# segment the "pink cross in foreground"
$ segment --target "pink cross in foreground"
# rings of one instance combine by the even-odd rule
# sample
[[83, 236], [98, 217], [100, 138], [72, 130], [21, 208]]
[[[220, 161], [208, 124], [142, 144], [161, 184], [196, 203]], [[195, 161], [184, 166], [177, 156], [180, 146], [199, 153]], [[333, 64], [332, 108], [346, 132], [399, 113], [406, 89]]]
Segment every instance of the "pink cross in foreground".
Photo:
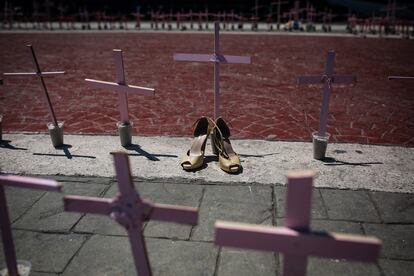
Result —
[[85, 79], [88, 86], [92, 88], [103, 89], [110, 89], [118, 92], [118, 106], [120, 113], [121, 121], [124, 123], [129, 123], [128, 108], [128, 104], [127, 93], [135, 93], [142, 94], [148, 96], [154, 96], [154, 89], [130, 85], [126, 84], [123, 61], [122, 50], [114, 49], [113, 52], [115, 57], [116, 69], [116, 82], [110, 82], [102, 81], [91, 79]]
[[335, 75], [334, 72], [335, 51], [329, 51], [328, 54], [327, 61], [324, 74], [320, 76], [321, 75], [299, 76], [296, 83], [300, 85], [305, 84], [323, 84], [323, 99], [320, 116], [319, 135], [321, 136], [325, 136], [326, 130], [330, 95], [332, 91], [332, 84], [352, 84], [356, 83], [356, 76], [352, 75]]
[[183, 53], [174, 54], [174, 60], [177, 61], [207, 62], [214, 62], [214, 92], [215, 90], [214, 99], [214, 117], [217, 118], [220, 116], [220, 79], [220, 63], [226, 63], [251, 64], [251, 58], [246, 56], [242, 56], [222, 55], [220, 52], [220, 47], [219, 22], [214, 22], [215, 37], [214, 42], [214, 54], [181, 54]]
[[31, 44], [26, 46], [30, 48], [36, 72], [24, 73], [5, 73], [2, 75], [7, 76], [35, 76], [39, 77], [44, 93], [47, 103], [49, 110], [50, 115], [56, 128], [58, 128], [58, 124], [54, 110], [51, 102], [47, 88], [45, 82], [43, 78], [45, 76], [50, 76], [62, 74], [66, 73], [63, 71], [46, 72], [42, 72], [39, 65], [33, 48]]
[[17, 276], [18, 274], [16, 256], [12, 237], [11, 226], [7, 205], [4, 187], [5, 185], [15, 187], [23, 188], [36, 189], [48, 191], [60, 191], [62, 186], [62, 185], [52, 180], [40, 179], [36, 178], [19, 176], [7, 175], [0, 175], [0, 226], [2, 235], [3, 245], [8, 271], [8, 275], [13, 276]]
[[119, 194], [114, 198], [100, 198], [76, 196], [64, 196], [64, 207], [66, 211], [96, 214], [103, 215], [107, 215], [114, 219], [127, 230], [133, 254], [136, 269], [139, 275], [151, 275], [151, 270], [142, 230], [143, 223], [151, 219], [162, 221], [196, 225], [198, 218], [198, 212], [197, 208], [159, 204], [155, 204], [141, 198], [134, 187], [130, 171], [129, 159], [127, 154], [122, 152], [112, 153], [114, 158], [114, 162], [119, 190]]
[[312, 181], [315, 174], [311, 171], [288, 173], [287, 200], [286, 215], [284, 223], [285, 227], [276, 227], [244, 224], [219, 221], [215, 223], [215, 244], [222, 246], [277, 252], [284, 253], [283, 276], [301, 276], [306, 275], [307, 261], [308, 256], [312, 256], [324, 258], [346, 259], [352, 261], [375, 262], [379, 256], [381, 242], [378, 238], [343, 234], [320, 232], [314, 232], [310, 230], [310, 217], [312, 193]]

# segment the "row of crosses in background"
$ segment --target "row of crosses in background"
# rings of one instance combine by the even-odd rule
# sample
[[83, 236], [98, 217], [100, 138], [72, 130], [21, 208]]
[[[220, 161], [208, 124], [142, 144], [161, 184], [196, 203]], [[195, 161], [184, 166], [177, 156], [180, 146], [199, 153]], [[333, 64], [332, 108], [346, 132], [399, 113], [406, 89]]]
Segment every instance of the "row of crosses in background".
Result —
[[[351, 261], [375, 262], [379, 256], [381, 242], [378, 238], [322, 232], [314, 232], [310, 229], [312, 189], [314, 173], [310, 171], [288, 173], [286, 216], [283, 227], [278, 227], [242, 224], [219, 221], [215, 223], [215, 244], [221, 246], [228, 246], [238, 248], [279, 252], [284, 254], [283, 276], [293, 275], [297, 276], [306, 275], [307, 259], [310, 256], [325, 258], [345, 259]], [[193, 225], [197, 225], [198, 217], [198, 209], [190, 207], [168, 205], [152, 203], [142, 198], [134, 186], [130, 170], [129, 159], [127, 153], [113, 153], [115, 169], [119, 192], [115, 198], [100, 198], [68, 195], [64, 197], [64, 210], [70, 212], [77, 212], [109, 216], [125, 228], [128, 234], [136, 270], [140, 276], [152, 274], [142, 229], [143, 223], [149, 220], [155, 220]], [[60, 191], [61, 185], [54, 181], [17, 176], [0, 176], [0, 218], [4, 250], [6, 258], [9, 275], [17, 276], [17, 265], [3, 185], [54, 191]]]
[[[154, 95], [154, 89], [130, 85], [126, 83], [124, 71], [123, 56], [121, 50], [113, 50], [115, 59], [116, 77], [116, 82], [111, 82], [89, 79], [85, 79], [86, 84], [90, 87], [98, 89], [106, 89], [118, 92], [118, 107], [120, 115], [120, 120], [118, 127], [121, 138], [121, 145], [128, 146], [131, 141], [131, 133], [130, 129], [132, 124], [129, 119], [128, 110], [128, 101], [127, 96], [129, 93], [134, 94], [140, 94], [148, 96]], [[220, 27], [218, 22], [214, 23], [214, 54], [174, 54], [174, 60], [179, 61], [204, 62], [214, 62], [214, 118], [220, 117], [220, 63], [228, 63], [251, 64], [251, 58], [247, 56], [241, 56], [223, 55], [220, 50]], [[320, 116], [319, 129], [319, 135], [324, 137], [326, 133], [330, 94], [332, 91], [332, 84], [354, 84], [356, 81], [356, 76], [348, 75], [336, 75], [333, 70], [335, 58], [335, 53], [331, 50], [328, 54], [325, 72], [319, 76], [302, 76], [298, 78], [297, 84], [301, 85], [306, 84], [323, 84], [323, 97]], [[61, 128], [56, 117], [44, 79], [44, 77], [49, 76], [64, 74], [64, 71], [46, 72], [41, 71], [39, 64], [32, 46], [28, 45], [30, 49], [36, 72], [24, 73], [4, 73], [4, 77], [23, 76], [39, 77], [40, 82], [44, 92], [46, 102], [52, 122], [51, 125], [55, 130]], [[56, 148], [63, 145], [63, 129], [59, 132], [51, 132], [49, 128], [51, 137], [54, 142], [53, 135], [61, 135], [60, 144], [53, 143]], [[390, 79], [402, 78], [407, 79], [411, 79], [414, 77], [407, 77], [391, 76]], [[128, 131], [123, 131], [123, 127], [128, 127]]]

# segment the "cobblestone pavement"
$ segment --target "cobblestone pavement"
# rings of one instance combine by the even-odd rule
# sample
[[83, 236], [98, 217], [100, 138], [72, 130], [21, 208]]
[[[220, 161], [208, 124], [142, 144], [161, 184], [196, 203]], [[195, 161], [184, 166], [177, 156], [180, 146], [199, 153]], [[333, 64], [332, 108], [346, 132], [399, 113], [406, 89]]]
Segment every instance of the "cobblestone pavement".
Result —
[[[186, 205], [199, 208], [199, 223], [195, 227], [151, 221], [145, 225], [144, 232], [152, 268], [155, 275], [280, 275], [281, 256], [278, 254], [220, 248], [213, 244], [213, 224], [217, 219], [267, 225], [283, 225], [285, 187], [277, 185], [242, 185], [217, 183], [177, 181], [166, 183], [136, 179], [135, 185], [143, 197], [159, 203]], [[61, 194], [12, 188], [5, 188], [13, 225], [13, 232], [18, 258], [32, 262], [33, 275], [133, 275], [135, 271], [127, 236], [124, 230], [109, 218], [63, 212]], [[308, 275], [400, 275], [411, 275], [414, 268], [414, 194], [405, 194], [316, 188], [313, 195], [312, 229], [377, 236], [383, 241], [381, 256], [377, 264], [366, 264], [311, 258], [308, 267]], [[89, 196], [112, 197], [117, 193], [117, 186], [112, 178], [50, 176], [64, 183], [64, 194], [76, 194]], [[0, 262], [4, 267], [4, 257], [0, 254]]]
[[[358, 75], [358, 84], [354, 87], [335, 87], [331, 99], [328, 130], [332, 135], [332, 141], [380, 144], [414, 145], [414, 103], [413, 84], [408, 81], [387, 81], [387, 75], [412, 75], [414, 64], [413, 42], [409, 40], [259, 35], [232, 35], [224, 34], [221, 41], [222, 53], [237, 55], [252, 55], [252, 65], [222, 65], [222, 114], [230, 123], [234, 138], [249, 138], [309, 141], [311, 132], [318, 127], [319, 110], [322, 96], [320, 87], [296, 87], [295, 80], [297, 76], [305, 74], [320, 74], [324, 69], [327, 50], [334, 49], [337, 53], [336, 73], [352, 73]], [[23, 46], [29, 43], [34, 44], [42, 70], [66, 70], [67, 75], [47, 78], [47, 82], [58, 119], [65, 121], [65, 133], [115, 133], [118, 117], [116, 92], [88, 89], [82, 79], [91, 78], [112, 81], [115, 77], [112, 48], [123, 48], [127, 81], [131, 84], [156, 88], [156, 95], [152, 97], [133, 95], [129, 97], [130, 115], [134, 124], [135, 134], [181, 136], [191, 135], [193, 122], [202, 115], [212, 116], [213, 108], [212, 64], [173, 62], [173, 53], [210, 53], [213, 47], [212, 34], [119, 33], [104, 34], [90, 33], [72, 33], [10, 34], [2, 33], [0, 37], [0, 72], [33, 71], [29, 50]], [[25, 78], [8, 78], [0, 89], [0, 111], [3, 115], [3, 129], [7, 131], [46, 131], [45, 123], [50, 120], [45, 107], [38, 80]]]

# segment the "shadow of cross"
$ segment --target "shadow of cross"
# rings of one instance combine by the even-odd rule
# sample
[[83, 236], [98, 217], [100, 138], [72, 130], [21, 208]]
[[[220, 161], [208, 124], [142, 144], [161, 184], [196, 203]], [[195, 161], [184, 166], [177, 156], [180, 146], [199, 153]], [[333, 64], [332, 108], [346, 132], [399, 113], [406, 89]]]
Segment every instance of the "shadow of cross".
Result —
[[44, 93], [45, 97], [48, 107], [50, 115], [53, 121], [54, 126], [58, 129], [58, 123], [49, 95], [45, 82], [43, 78], [45, 76], [50, 76], [62, 74], [66, 74], [65, 73], [64, 71], [46, 72], [42, 72], [36, 57], [35, 52], [31, 44], [26, 46], [29, 47], [29, 48], [31, 52], [34, 66], [35, 66], [36, 72], [22, 73], [4, 73], [3, 75], [7, 77], [8, 76], [29, 76], [33, 77], [34, 76], [39, 77]]
[[121, 122], [125, 124], [129, 124], [128, 105], [127, 93], [134, 93], [141, 94], [149, 96], [153, 96], [155, 90], [151, 88], [140, 87], [126, 84], [123, 61], [122, 50], [114, 49], [113, 51], [115, 59], [116, 71], [116, 82], [109, 82], [91, 79], [84, 79], [89, 87], [99, 89], [105, 89], [112, 90], [118, 92], [118, 106], [120, 114]]
[[8, 271], [8, 275], [13, 276], [17, 276], [18, 274], [15, 250], [12, 237], [11, 228], [6, 199], [4, 187], [2, 186], [9, 186], [21, 188], [25, 188], [42, 190], [49, 191], [61, 191], [62, 185], [53, 180], [49, 180], [36, 178], [19, 176], [9, 175], [0, 175], [0, 227], [2, 235], [3, 247], [7, 265]]
[[320, 115], [319, 136], [325, 136], [329, 106], [329, 101], [332, 90], [332, 84], [352, 84], [356, 83], [356, 76], [352, 75], [338, 75], [334, 74], [334, 70], [335, 52], [330, 50], [328, 53], [326, 66], [325, 69], [325, 73], [322, 75], [316, 75], [302, 76], [298, 77], [297, 82], [298, 85], [309, 84], [323, 84], [323, 100]]
[[205, 62], [214, 62], [214, 92], [215, 90], [214, 99], [214, 118], [217, 119], [220, 115], [220, 63], [226, 63], [251, 64], [251, 58], [246, 56], [221, 55], [220, 50], [219, 22], [215, 22], [214, 25], [215, 36], [214, 43], [214, 54], [186, 54], [180, 53], [174, 54], [174, 60], [177, 61]]
[[162, 221], [196, 225], [198, 218], [198, 212], [197, 208], [152, 203], [146, 200], [141, 198], [139, 194], [134, 187], [130, 171], [129, 159], [127, 154], [122, 152], [114, 152], [113, 156], [119, 190], [117, 197], [113, 198], [100, 198], [76, 196], [64, 196], [64, 207], [66, 211], [105, 215], [109, 216], [115, 220], [127, 230], [130, 242], [136, 269], [139, 275], [151, 275], [151, 270], [144, 239], [142, 231], [142, 227], [144, 222], [152, 219]]
[[311, 204], [312, 194], [312, 183], [314, 176], [313, 171], [306, 171], [302, 172], [288, 173], [287, 199], [286, 216], [285, 215], [284, 227], [277, 227], [253, 225], [218, 221], [215, 225], [215, 245], [249, 249], [284, 253], [283, 276], [302, 276], [306, 275], [307, 262], [308, 256], [326, 258], [345, 259], [351, 261], [375, 262], [379, 256], [381, 244], [379, 239], [371, 237], [312, 231], [310, 227]]

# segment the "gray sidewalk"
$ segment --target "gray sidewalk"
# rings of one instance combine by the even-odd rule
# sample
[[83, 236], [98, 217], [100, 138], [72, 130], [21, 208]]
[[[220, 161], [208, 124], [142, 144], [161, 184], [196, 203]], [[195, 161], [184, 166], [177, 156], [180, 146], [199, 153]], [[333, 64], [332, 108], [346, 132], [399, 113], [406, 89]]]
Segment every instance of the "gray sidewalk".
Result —
[[[281, 254], [219, 248], [213, 244], [213, 224], [218, 219], [258, 224], [283, 225], [285, 186], [278, 184], [257, 184], [195, 181], [181, 180], [158, 181], [137, 178], [135, 182], [137, 189], [143, 197], [158, 203], [185, 205], [199, 208], [199, 223], [195, 227], [151, 221], [145, 225], [144, 233], [154, 275], [280, 275]], [[62, 194], [11, 188], [6, 188], [7, 198], [13, 224], [13, 232], [18, 259], [29, 260], [32, 264], [33, 275], [135, 275], [135, 270], [126, 232], [114, 221], [106, 217], [63, 212]], [[308, 267], [308, 275], [412, 275], [414, 268], [414, 194], [356, 190], [342, 190], [331, 188], [315, 188], [312, 215], [312, 226], [314, 230], [321, 230], [377, 236], [384, 242], [378, 264], [364, 264], [311, 258]], [[112, 197], [118, 192], [115, 180], [109, 177], [47, 176], [42, 176], [56, 179], [64, 184], [64, 194], [89, 196]], [[0, 262], [4, 268], [4, 256], [0, 254]]]
[[[384, 242], [378, 264], [349, 263], [338, 260], [309, 259], [308, 275], [412, 275], [414, 270], [414, 148], [330, 143], [324, 162], [312, 159], [312, 143], [253, 140], [233, 140], [234, 149], [241, 155], [243, 171], [235, 176], [222, 172], [208, 145], [203, 168], [195, 172], [184, 172], [179, 165], [180, 155], [188, 149], [192, 138], [174, 137], [133, 137], [134, 146], [126, 149], [119, 145], [119, 136], [65, 135], [65, 148], [54, 149], [47, 134], [5, 133], [0, 148], [0, 172], [54, 178], [64, 183], [64, 194], [89, 196], [112, 197], [117, 193], [111, 151], [125, 151], [129, 153], [132, 174], [136, 179], [136, 185], [142, 196], [157, 203], [184, 205], [199, 208], [199, 221], [196, 227], [151, 221], [145, 225], [144, 231], [154, 275], [280, 275], [281, 258], [280, 254], [219, 248], [213, 244], [214, 221], [219, 220], [279, 226], [283, 224], [286, 175], [291, 170], [311, 169], [316, 171], [312, 220], [312, 229], [377, 236]], [[6, 189], [18, 259], [31, 260], [36, 275], [135, 275], [135, 269], [126, 231], [110, 218], [63, 212], [62, 194], [10, 188]], [[0, 263], [4, 264], [4, 257], [0, 254]]]

